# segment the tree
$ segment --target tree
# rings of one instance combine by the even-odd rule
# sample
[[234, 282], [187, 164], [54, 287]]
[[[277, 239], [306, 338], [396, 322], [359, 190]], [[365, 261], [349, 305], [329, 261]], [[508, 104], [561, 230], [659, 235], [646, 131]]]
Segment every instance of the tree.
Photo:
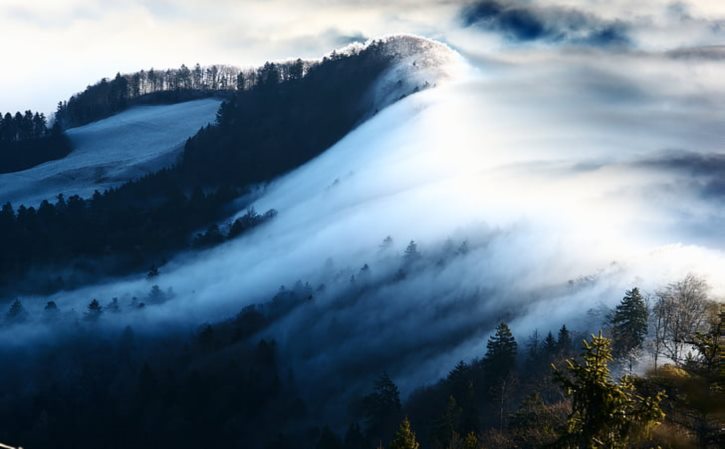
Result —
[[506, 323], [501, 322], [497, 327], [493, 336], [489, 337], [487, 344], [487, 350], [483, 360], [484, 365], [487, 378], [491, 381], [496, 381], [506, 376], [514, 370], [516, 362], [517, 352], [517, 344], [512, 334], [510, 329]]
[[55, 301], [48, 301], [44, 309], [44, 318], [51, 321], [57, 319], [60, 313], [60, 311]]
[[375, 383], [373, 392], [364, 398], [362, 403], [366, 419], [367, 429], [370, 436], [375, 437], [389, 437], [393, 430], [396, 422], [400, 419], [401, 409], [399, 390], [387, 373], [382, 373]]
[[516, 448], [529, 449], [544, 447], [552, 443], [556, 440], [557, 436], [556, 430], [563, 424], [563, 418], [558, 411], [556, 405], [547, 405], [538, 393], [534, 393], [525, 398], [517, 410], [512, 415], [509, 422], [508, 429], [517, 445]]
[[685, 349], [696, 333], [705, 331], [708, 303], [708, 295], [709, 287], [705, 280], [689, 273], [682, 280], [668, 285], [663, 289], [656, 292], [656, 300], [653, 308], [655, 339], [654, 344], [655, 368], [657, 364], [657, 357], [662, 354], [673, 361], [676, 365], [681, 366], [685, 361]]
[[517, 351], [517, 344], [507, 324], [502, 321], [497, 327], [495, 334], [488, 339], [487, 346], [487, 351], [484, 357], [483, 362], [485, 378], [490, 388], [489, 392], [492, 399], [496, 401], [498, 407], [499, 421], [499, 429], [503, 428], [505, 413], [506, 415], [506, 403], [511, 393], [512, 386], [515, 382], [514, 372], [516, 363]]
[[352, 423], [348, 428], [345, 436], [343, 444], [345, 449], [367, 449], [369, 446], [368, 442], [357, 423]]
[[395, 436], [390, 445], [390, 449], [419, 449], [420, 445], [416, 440], [415, 434], [412, 430], [409, 419], [406, 417], [402, 422]]
[[419, 250], [418, 252], [418, 247], [415, 241], [411, 240], [405, 250], [403, 257], [405, 265], [410, 265], [418, 261], [421, 257]]
[[329, 427], [325, 426], [322, 430], [318, 439], [318, 441], [315, 447], [317, 449], [342, 449], [342, 443], [338, 435], [333, 432]]
[[92, 301], [88, 304], [87, 309], [85, 316], [86, 320], [93, 321], [97, 320], [101, 316], [102, 312], [102, 307], [97, 299], [92, 299]]
[[647, 306], [644, 299], [640, 293], [637, 287], [625, 292], [625, 295], [615, 310], [609, 321], [611, 326], [612, 340], [612, 351], [614, 359], [628, 359], [630, 372], [632, 369], [633, 360], [643, 343], [647, 333], [648, 323], [648, 313]]
[[7, 322], [14, 323], [19, 323], [23, 322], [28, 319], [28, 314], [24, 307], [19, 299], [16, 299], [11, 305], [6, 314], [5, 318]]
[[147, 279], [152, 279], [159, 276], [159, 271], [158, 267], [155, 264], [151, 266], [151, 267], [147, 273]]
[[298, 80], [302, 78], [304, 74], [304, 62], [299, 58], [290, 65], [288, 75], [289, 80]]
[[558, 354], [566, 357], [569, 355], [572, 349], [572, 340], [571, 335], [565, 324], [562, 326], [559, 331], [556, 345]]
[[600, 334], [592, 337], [591, 341], [583, 341], [583, 356], [581, 361], [567, 360], [566, 374], [554, 368], [556, 379], [572, 402], [566, 430], [559, 438], [560, 446], [564, 448], [590, 449], [607, 448], [613, 449], [629, 447], [629, 441], [646, 434], [664, 418], [664, 413], [659, 406], [664, 396], [662, 392], [650, 397], [645, 397], [636, 393], [632, 376], [624, 376], [618, 385], [610, 377], [608, 364], [613, 360], [609, 340]]

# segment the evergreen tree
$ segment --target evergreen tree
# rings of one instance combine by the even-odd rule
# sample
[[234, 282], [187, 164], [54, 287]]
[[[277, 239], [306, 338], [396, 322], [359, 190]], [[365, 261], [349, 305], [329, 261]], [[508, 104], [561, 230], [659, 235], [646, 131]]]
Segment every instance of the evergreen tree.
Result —
[[562, 325], [558, 333], [558, 337], [556, 345], [558, 354], [565, 356], [568, 356], [570, 353], [573, 345], [571, 336], [569, 331], [566, 326], [567, 325]]
[[92, 301], [88, 304], [86, 313], [85, 318], [90, 321], [95, 321], [101, 316], [102, 312], [102, 307], [97, 299], [92, 299]]
[[387, 373], [383, 373], [375, 382], [374, 391], [363, 399], [363, 407], [366, 418], [367, 429], [370, 436], [376, 439], [388, 437], [391, 435], [400, 417], [401, 411], [401, 405], [399, 391], [397, 387]]
[[345, 436], [343, 444], [345, 449], [368, 449], [369, 445], [367, 440], [361, 430], [359, 425], [356, 423], [352, 423], [348, 428]]
[[567, 360], [566, 374], [555, 368], [555, 377], [562, 387], [565, 394], [571, 398], [572, 406], [566, 431], [561, 435], [559, 442], [562, 448], [590, 449], [607, 448], [613, 449], [627, 448], [631, 440], [646, 433], [664, 418], [664, 414], [659, 405], [665, 394], [659, 393], [652, 397], [644, 397], [636, 393], [632, 377], [626, 376], [617, 384], [610, 377], [608, 364], [612, 361], [610, 341], [602, 336], [600, 331], [599, 336], [592, 336], [591, 341], [583, 341], [584, 354], [581, 361]]
[[552, 332], [548, 332], [548, 333], [544, 340], [543, 348], [545, 355], [546, 353], [547, 358], [552, 359], [556, 353], [557, 345], [555, 338], [553, 336]]
[[613, 315], [610, 320], [612, 336], [612, 351], [614, 359], [630, 358], [630, 369], [631, 367], [631, 358], [637, 350], [641, 348], [647, 333], [648, 321], [648, 313], [647, 306], [644, 299], [636, 287], [631, 290], [627, 291], [624, 296], [619, 305], [617, 305]]
[[316, 446], [314, 447], [317, 449], [342, 449], [343, 447], [339, 437], [329, 427], [325, 426], [320, 433], [320, 435]]
[[487, 343], [487, 350], [483, 360], [484, 365], [487, 378], [490, 382], [496, 382], [510, 374], [515, 368], [517, 352], [517, 344], [513, 335], [510, 329], [506, 323], [502, 322], [497, 327], [494, 335], [490, 337]]
[[513, 376], [516, 364], [517, 350], [517, 344], [507, 324], [502, 321], [497, 327], [495, 334], [488, 339], [487, 350], [483, 360], [485, 379], [489, 388], [489, 399], [497, 405], [498, 413], [499, 429], [503, 429], [504, 419], [506, 414], [507, 402], [511, 395], [515, 377]]
[[421, 256], [418, 250], [418, 246], [412, 239], [406, 248], [404, 255], [404, 262], [407, 266], [415, 262], [421, 258]]
[[7, 322], [14, 323], [19, 323], [24, 321], [28, 318], [28, 314], [24, 307], [19, 299], [16, 299], [11, 305], [6, 314], [5, 318]]
[[416, 439], [415, 433], [412, 431], [409, 419], [406, 417], [402, 422], [395, 436], [390, 445], [390, 449], [419, 449], [420, 446]]

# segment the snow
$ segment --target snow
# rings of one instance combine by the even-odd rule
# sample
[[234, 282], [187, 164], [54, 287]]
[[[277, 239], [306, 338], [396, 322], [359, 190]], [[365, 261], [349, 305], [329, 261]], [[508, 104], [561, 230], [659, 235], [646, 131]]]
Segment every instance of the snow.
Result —
[[146, 174], [173, 163], [187, 138], [191, 137], [203, 126], [213, 121], [221, 101], [217, 99], [203, 99], [171, 105], [153, 106], [137, 106], [105, 119], [66, 131], [74, 149], [66, 158], [42, 164], [24, 171], [0, 175], [0, 203], [8, 202], [15, 204], [36, 205], [45, 199], [52, 201], [61, 192], [67, 197], [75, 194], [85, 197], [92, 195], [95, 189], [100, 191]]

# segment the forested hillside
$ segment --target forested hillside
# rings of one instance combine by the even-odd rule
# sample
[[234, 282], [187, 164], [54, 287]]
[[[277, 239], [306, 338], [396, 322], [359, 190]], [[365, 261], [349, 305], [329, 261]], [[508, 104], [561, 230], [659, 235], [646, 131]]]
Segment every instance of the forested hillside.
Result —
[[[187, 142], [177, 164], [107, 191], [96, 193], [91, 199], [78, 197], [47, 199], [39, 207], [5, 204], [2, 210], [0, 245], [11, 249], [0, 256], [0, 293], [49, 293], [83, 284], [94, 278], [145, 271], [152, 265], [161, 263], [176, 252], [222, 242], [227, 231], [219, 232], [219, 221], [225, 218], [225, 206], [241, 195], [249, 193], [260, 183], [268, 182], [320, 154], [375, 112], [370, 110], [375, 84], [404, 56], [426, 58], [430, 43], [416, 38], [396, 37], [375, 41], [343, 53], [334, 53], [311, 65], [300, 60], [283, 63], [267, 63], [260, 69], [237, 73], [238, 89], [219, 109], [216, 123], [202, 129]], [[103, 82], [81, 94], [59, 113], [60, 121], [88, 120], [126, 107], [129, 93], [126, 77], [118, 76], [112, 83]], [[229, 88], [230, 71], [208, 71], [204, 76], [182, 70], [167, 73], [163, 78], [143, 78], [139, 92], [166, 92], [198, 87], [211, 95], [220, 87]], [[102, 109], [87, 108], [89, 116], [76, 116], [74, 104], [80, 105], [87, 101]], [[275, 211], [262, 211], [270, 219]], [[430, 81], [414, 90], [433, 85]], [[401, 89], [400, 96], [411, 93]], [[130, 91], [137, 90], [135, 80]]]
[[[146, 296], [127, 306], [116, 299], [105, 305], [93, 298], [85, 311], [68, 310], [50, 301], [40, 317], [29, 314], [18, 300], [7, 309], [2, 326], [18, 328], [30, 320], [39, 320], [58, 331], [56, 339], [33, 354], [5, 347], [0, 357], [16, 361], [4, 369], [0, 388], [17, 393], [2, 399], [0, 441], [22, 441], [30, 448], [71, 448], [123, 447], [190, 448], [206, 445], [246, 448], [309, 449], [435, 449], [594, 448], [721, 448], [725, 378], [722, 371], [722, 336], [725, 312], [709, 298], [704, 281], [692, 275], [663, 287], [647, 302], [637, 288], [630, 289], [602, 323], [602, 330], [569, 331], [572, 322], [544, 335], [536, 331], [523, 339], [503, 321], [479, 348], [477, 357], [451, 366], [448, 376], [402, 397], [393, 377], [384, 371], [364, 380], [348, 372], [341, 381], [352, 385], [363, 380], [370, 384], [368, 392], [351, 397], [309, 395], [317, 389], [300, 381], [265, 332], [296, 309], [315, 306], [315, 290], [301, 283], [290, 289], [283, 288], [268, 302], [246, 307], [228, 320], [202, 325], [192, 335], [179, 330], [162, 336], [126, 329], [100, 333], [101, 322], [123, 313], [143, 314], [145, 309], [173, 299], [173, 295], [154, 285]], [[332, 404], [347, 412], [333, 416], [319, 415], [323, 406]], [[661, 358], [658, 364], [650, 365], [648, 355]], [[678, 345], [687, 345], [687, 355], [674, 349]]]
[[69, 100], [58, 103], [55, 118], [64, 128], [79, 126], [108, 116], [121, 111], [134, 104], [154, 104], [173, 103], [212, 96], [226, 96], [232, 91], [246, 88], [245, 79], [254, 75], [254, 70], [245, 72], [235, 67], [223, 65], [204, 67], [197, 64], [191, 70], [184, 64], [178, 69], [157, 70], [151, 69], [123, 75], [119, 73], [111, 80], [105, 78], [95, 84], [88, 86], [84, 91], [74, 95]]
[[71, 151], [70, 142], [56, 123], [49, 130], [44, 114], [28, 110], [23, 114], [18, 111], [14, 115], [10, 113], [0, 114], [0, 173], [14, 172], [26, 169], [47, 161], [62, 158]]

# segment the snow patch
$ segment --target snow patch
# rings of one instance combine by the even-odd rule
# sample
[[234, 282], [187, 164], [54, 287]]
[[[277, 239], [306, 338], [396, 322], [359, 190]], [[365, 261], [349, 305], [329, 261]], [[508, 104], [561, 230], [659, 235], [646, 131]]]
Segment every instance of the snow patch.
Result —
[[96, 190], [102, 191], [172, 164], [183, 147], [184, 142], [202, 127], [213, 121], [221, 101], [217, 99], [203, 99], [171, 105], [135, 107], [108, 118], [66, 131], [74, 149], [66, 158], [48, 162], [23, 171], [0, 175], [0, 203], [10, 202], [14, 204], [36, 205], [46, 199], [50, 201], [60, 193], [67, 197], [71, 195], [90, 196]]

